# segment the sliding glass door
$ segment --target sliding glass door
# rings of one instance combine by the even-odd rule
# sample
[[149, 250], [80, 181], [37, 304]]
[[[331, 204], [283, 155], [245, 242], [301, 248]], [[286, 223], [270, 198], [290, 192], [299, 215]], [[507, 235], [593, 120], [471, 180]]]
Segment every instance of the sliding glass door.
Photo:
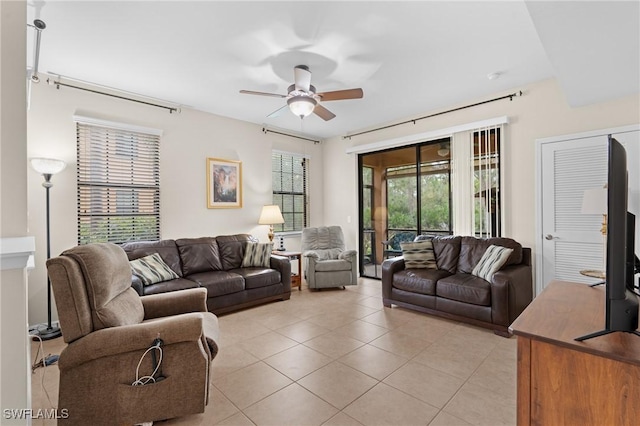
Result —
[[387, 258], [401, 255], [401, 242], [413, 241], [418, 234], [447, 234], [451, 233], [450, 140], [446, 139], [412, 146], [360, 155], [359, 160], [360, 208], [360, 254], [361, 276], [380, 278], [381, 274], [380, 264]]

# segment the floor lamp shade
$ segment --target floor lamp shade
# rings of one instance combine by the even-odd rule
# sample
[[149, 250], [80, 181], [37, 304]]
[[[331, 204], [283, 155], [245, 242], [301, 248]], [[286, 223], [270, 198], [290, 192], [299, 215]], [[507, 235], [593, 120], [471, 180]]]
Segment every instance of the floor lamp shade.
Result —
[[[53, 185], [51, 182], [51, 177], [60, 172], [66, 167], [66, 163], [62, 160], [45, 158], [33, 158], [30, 160], [32, 169], [43, 175], [44, 179], [43, 186], [46, 192], [46, 235], [47, 259], [51, 258], [50, 239], [50, 210], [49, 193], [50, 189]], [[43, 340], [48, 340], [61, 336], [61, 330], [57, 327], [52, 327], [52, 304], [51, 283], [47, 276], [47, 298], [48, 317], [47, 328], [38, 331], [39, 337]]]
[[32, 158], [30, 161], [33, 169], [37, 172], [43, 175], [47, 174], [52, 175], [56, 174], [62, 171], [66, 167], [66, 163], [62, 160], [46, 158]]
[[274, 237], [273, 226], [275, 224], [281, 224], [285, 222], [279, 207], [278, 205], [265, 205], [262, 209], [258, 224], [270, 226], [268, 236], [271, 243]]

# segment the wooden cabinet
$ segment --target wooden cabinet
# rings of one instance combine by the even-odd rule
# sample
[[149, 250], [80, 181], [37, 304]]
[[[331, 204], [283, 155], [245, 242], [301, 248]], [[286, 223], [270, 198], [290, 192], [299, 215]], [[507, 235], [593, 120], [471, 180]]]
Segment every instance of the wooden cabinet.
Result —
[[573, 339], [604, 328], [605, 290], [602, 286], [593, 288], [583, 284], [557, 281], [550, 283], [510, 327], [518, 339], [517, 425], [637, 425], [640, 421], [640, 337], [630, 333], [614, 333], [580, 342]]

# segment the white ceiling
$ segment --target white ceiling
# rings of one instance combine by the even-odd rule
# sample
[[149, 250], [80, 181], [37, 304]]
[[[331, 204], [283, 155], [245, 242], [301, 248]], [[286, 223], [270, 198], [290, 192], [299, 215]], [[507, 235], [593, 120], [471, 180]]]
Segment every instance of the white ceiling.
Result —
[[[29, 1], [28, 23], [39, 17], [48, 25], [42, 33], [39, 70], [160, 99], [212, 113], [321, 138], [341, 135], [422, 115], [468, 101], [510, 92], [528, 83], [556, 76], [570, 105], [579, 106], [639, 92], [640, 30], [639, 2], [536, 2], [510, 1], [488, 2], [435, 1], [383, 2], [158, 1]], [[284, 105], [284, 99], [239, 94], [242, 89], [286, 94], [293, 81], [293, 66], [308, 65], [312, 73], [312, 83], [319, 92], [361, 87], [365, 98], [322, 103], [338, 116], [327, 123], [313, 114], [302, 121], [289, 112], [270, 119], [267, 115]], [[33, 65], [33, 30], [29, 29], [28, 67]], [[500, 79], [488, 80], [488, 73], [500, 72]]]

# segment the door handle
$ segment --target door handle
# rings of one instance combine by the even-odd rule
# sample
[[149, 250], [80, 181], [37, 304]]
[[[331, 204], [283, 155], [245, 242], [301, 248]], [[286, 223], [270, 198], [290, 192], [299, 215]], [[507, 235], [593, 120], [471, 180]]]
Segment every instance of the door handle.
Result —
[[555, 237], [553, 235], [549, 234], [548, 233], [545, 237], [546, 240], [553, 240]]

